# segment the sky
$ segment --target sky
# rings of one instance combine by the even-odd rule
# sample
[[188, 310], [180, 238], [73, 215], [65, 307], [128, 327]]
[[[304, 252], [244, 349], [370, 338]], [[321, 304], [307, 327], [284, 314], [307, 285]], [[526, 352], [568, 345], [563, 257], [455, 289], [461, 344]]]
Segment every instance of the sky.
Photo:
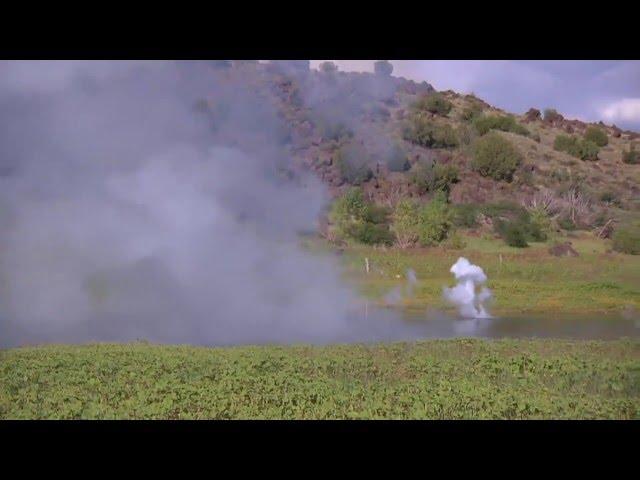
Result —
[[[531, 107], [541, 109], [554, 108], [568, 118], [574, 118], [586, 121], [603, 121], [608, 124], [615, 124], [624, 129], [640, 130], [640, 61], [635, 60], [623, 61], [497, 60], [493, 61], [465, 60], [390, 60], [394, 67], [393, 75], [419, 81], [426, 81], [439, 90], [453, 90], [460, 93], [473, 93], [493, 105], [514, 113], [523, 113]], [[343, 71], [373, 71], [373, 60], [333, 60]], [[316, 67], [324, 60], [311, 60], [312, 67]]]

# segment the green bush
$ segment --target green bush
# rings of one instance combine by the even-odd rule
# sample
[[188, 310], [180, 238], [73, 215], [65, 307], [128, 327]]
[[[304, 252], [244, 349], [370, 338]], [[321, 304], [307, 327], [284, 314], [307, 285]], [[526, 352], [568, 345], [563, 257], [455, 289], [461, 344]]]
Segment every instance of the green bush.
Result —
[[584, 139], [591, 141], [599, 147], [603, 147], [608, 145], [608, 138], [607, 133], [603, 130], [599, 128], [594, 126], [589, 126], [584, 135]]
[[418, 239], [421, 245], [426, 246], [430, 246], [441, 242], [446, 239], [449, 232], [452, 226], [452, 215], [444, 193], [438, 192], [433, 199], [422, 208], [419, 213], [418, 235]]
[[622, 161], [626, 164], [640, 164], [640, 152], [636, 151], [635, 149], [635, 145], [631, 145], [629, 151], [623, 152]]
[[534, 241], [546, 241], [552, 229], [552, 222], [547, 213], [541, 209], [537, 209], [529, 212], [531, 228], [530, 229], [530, 235]]
[[597, 144], [592, 141], [588, 140], [583, 140], [579, 142], [578, 149], [578, 156], [581, 160], [590, 161], [594, 161], [598, 160], [599, 148]]
[[614, 233], [612, 238], [614, 250], [623, 253], [635, 255], [640, 255], [640, 225], [636, 224], [637, 225], [629, 225], [618, 228]]
[[356, 144], [348, 144], [340, 148], [336, 155], [336, 165], [344, 182], [354, 185], [359, 185], [369, 180], [373, 177], [373, 173], [370, 167], [371, 160], [363, 148]]
[[502, 116], [504, 115], [484, 115], [474, 118], [473, 125], [479, 135], [484, 135], [492, 130], [498, 130], [515, 133], [520, 135], [527, 136], [529, 135], [529, 131], [525, 127], [518, 123], [513, 115]]
[[464, 239], [458, 232], [454, 232], [454, 233], [450, 235], [445, 244], [445, 248], [455, 250], [459, 250], [463, 249], [467, 246], [467, 242]]
[[440, 115], [446, 115], [452, 110], [452, 103], [445, 98], [441, 93], [432, 93], [421, 96], [413, 105], [413, 108], [418, 111], [428, 111], [428, 112]]
[[393, 243], [393, 235], [389, 230], [387, 223], [388, 212], [385, 208], [374, 205], [366, 201], [361, 188], [353, 187], [335, 201], [330, 212], [330, 218], [336, 226], [338, 235], [343, 238], [349, 238], [365, 244], [384, 244], [389, 245]]
[[365, 222], [351, 225], [347, 229], [347, 235], [355, 241], [368, 245], [374, 245], [378, 244], [387, 245], [392, 245], [394, 241], [394, 236], [392, 232], [390, 232], [387, 225], [380, 224], [376, 224], [369, 222]]
[[[547, 233], [551, 228], [551, 223], [549, 218], [542, 212], [537, 212], [529, 213], [524, 208], [514, 205], [513, 206], [494, 204], [493, 206], [494, 210], [493, 215], [495, 231], [499, 234], [508, 245], [516, 247], [527, 247], [529, 241], [539, 242], [543, 242], [547, 240]], [[504, 219], [504, 213], [497, 213], [501, 210], [508, 211], [508, 218]]]
[[458, 170], [456, 166], [452, 165], [447, 165], [437, 164], [434, 169], [433, 187], [432, 188], [433, 191], [441, 191], [448, 194], [452, 185], [459, 182]]
[[350, 224], [360, 222], [366, 221], [368, 214], [368, 205], [364, 198], [363, 193], [361, 188], [354, 187], [349, 189], [333, 203], [330, 215], [331, 219], [339, 231], [344, 231]]
[[405, 248], [414, 244], [418, 241], [419, 209], [420, 208], [417, 202], [411, 199], [403, 199], [396, 204], [394, 211], [391, 229], [395, 235], [399, 247]]
[[503, 228], [502, 233], [503, 238], [507, 245], [514, 247], [523, 248], [528, 247], [526, 236], [526, 230], [524, 226], [520, 223], [516, 222], [506, 222]]
[[394, 145], [391, 149], [386, 163], [389, 171], [394, 172], [404, 172], [410, 169], [411, 166], [408, 160], [406, 152], [398, 145]]
[[473, 122], [477, 118], [481, 116], [483, 112], [483, 110], [481, 106], [474, 103], [470, 106], [463, 109], [459, 116], [459, 119], [465, 122]]
[[559, 227], [563, 229], [563, 230], [572, 231], [577, 229], [577, 225], [575, 223], [571, 218], [567, 216], [564, 216], [559, 218], [557, 222]]
[[446, 124], [442, 125], [436, 123], [419, 115], [415, 115], [409, 122], [404, 125], [403, 132], [403, 138], [408, 141], [421, 146], [431, 148], [442, 148], [455, 147], [459, 143], [455, 132], [452, 127]]
[[424, 194], [430, 191], [441, 191], [448, 194], [451, 186], [459, 181], [458, 170], [454, 165], [448, 165], [434, 164], [430, 162], [421, 162], [415, 165], [410, 175], [410, 180], [417, 188], [419, 194]]
[[475, 142], [474, 149], [474, 157], [471, 163], [472, 168], [483, 176], [487, 176], [499, 181], [504, 180], [509, 182], [513, 179], [513, 174], [522, 161], [522, 157], [519, 151], [507, 140], [495, 132], [491, 132], [480, 138]]
[[578, 138], [574, 136], [571, 136], [563, 134], [556, 135], [554, 142], [554, 149], [558, 151], [562, 151], [577, 156], [575, 154], [577, 151]]
[[455, 226], [460, 227], [468, 228], [472, 228], [478, 225], [477, 219], [479, 211], [477, 205], [473, 204], [456, 204], [452, 205], [453, 215], [453, 222]]
[[581, 140], [577, 137], [563, 134], [558, 134], [554, 142], [554, 150], [564, 152], [583, 160], [594, 161], [598, 159], [599, 147], [593, 142], [589, 140]]
[[399, 246], [404, 248], [417, 242], [423, 246], [431, 246], [439, 243], [446, 239], [452, 227], [452, 214], [443, 192], [438, 192], [430, 202], [422, 206], [410, 199], [405, 199], [397, 203], [394, 213], [392, 228]]

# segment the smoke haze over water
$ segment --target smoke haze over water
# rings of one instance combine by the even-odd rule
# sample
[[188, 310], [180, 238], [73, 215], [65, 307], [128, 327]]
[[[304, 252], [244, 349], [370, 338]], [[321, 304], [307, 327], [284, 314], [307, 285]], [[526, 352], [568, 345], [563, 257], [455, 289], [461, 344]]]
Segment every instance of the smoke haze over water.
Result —
[[[325, 340], [338, 338], [350, 328], [344, 319], [353, 296], [341, 284], [337, 268], [328, 259], [311, 256], [298, 248], [298, 232], [313, 229], [317, 216], [327, 199], [319, 181], [299, 175], [297, 183], [277, 175], [287, 156], [279, 139], [278, 118], [267, 102], [257, 98], [250, 87], [201, 62], [1, 62], [0, 71], [0, 346], [34, 342], [123, 341], [142, 338], [160, 342], [209, 344]], [[214, 114], [198, 112], [193, 106], [200, 98], [211, 98]]]

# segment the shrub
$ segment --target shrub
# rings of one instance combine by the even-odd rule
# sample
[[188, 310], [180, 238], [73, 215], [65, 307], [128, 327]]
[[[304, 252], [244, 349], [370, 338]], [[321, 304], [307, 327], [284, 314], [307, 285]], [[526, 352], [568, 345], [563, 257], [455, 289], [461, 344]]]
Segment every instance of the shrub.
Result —
[[360, 188], [353, 187], [348, 190], [334, 202], [331, 211], [330, 216], [341, 234], [351, 224], [366, 221], [368, 214], [368, 207]]
[[385, 244], [390, 245], [393, 241], [393, 236], [386, 223], [388, 212], [383, 208], [366, 202], [361, 188], [353, 187], [335, 201], [331, 210], [330, 217], [336, 226], [338, 235], [344, 238], [349, 238], [365, 244]]
[[584, 135], [584, 140], [589, 140], [596, 144], [598, 147], [602, 147], [608, 145], [608, 137], [606, 132], [599, 128], [594, 126], [589, 126]]
[[448, 195], [451, 185], [459, 181], [457, 168], [452, 165], [444, 165], [422, 162], [416, 165], [412, 171], [410, 177], [411, 182], [418, 188], [418, 193], [423, 194], [432, 191], [441, 191]]
[[376, 224], [369, 222], [363, 222], [365, 223], [354, 224], [348, 227], [347, 233], [349, 237], [358, 242], [368, 245], [382, 244], [383, 245], [392, 245], [394, 241], [394, 237], [387, 225], [380, 224]]
[[438, 192], [430, 202], [421, 207], [414, 201], [407, 199], [399, 201], [394, 212], [392, 229], [395, 234], [398, 245], [403, 248], [418, 242], [423, 246], [429, 246], [437, 244], [446, 239], [452, 226], [452, 215], [445, 196], [442, 192]]
[[480, 135], [484, 135], [491, 130], [499, 130], [519, 134], [525, 136], [529, 135], [529, 131], [524, 127], [518, 123], [512, 115], [503, 116], [497, 115], [484, 115], [476, 118], [473, 122], [473, 126]]
[[578, 158], [585, 161], [594, 161], [598, 160], [599, 148], [597, 144], [592, 141], [588, 140], [581, 140], [578, 145]]
[[583, 160], [587, 160], [594, 161], [598, 159], [599, 147], [593, 142], [589, 140], [581, 140], [577, 137], [563, 134], [559, 134], [554, 141], [554, 150], [564, 152]]
[[336, 165], [340, 173], [342, 180], [353, 185], [359, 185], [369, 180], [373, 177], [373, 173], [369, 165], [371, 161], [364, 149], [357, 144], [350, 144], [344, 146], [338, 150], [336, 157]]
[[447, 100], [441, 93], [433, 93], [424, 95], [417, 100], [413, 105], [413, 108], [418, 111], [428, 111], [428, 112], [440, 115], [446, 115], [452, 110], [452, 103]]
[[325, 139], [335, 141], [339, 141], [343, 139], [353, 137], [353, 132], [347, 125], [342, 122], [333, 122], [325, 120], [316, 120], [320, 135]]
[[455, 132], [451, 126], [447, 125], [440, 125], [421, 116], [416, 115], [403, 127], [403, 138], [408, 141], [421, 146], [431, 148], [441, 148], [454, 147], [458, 145], [458, 140]]
[[487, 176], [499, 181], [499, 180], [512, 181], [513, 174], [522, 161], [522, 157], [518, 150], [508, 141], [495, 132], [492, 132], [480, 138], [475, 142], [474, 149], [474, 157], [471, 164], [472, 168], [483, 176]]
[[554, 142], [554, 149], [557, 151], [562, 151], [574, 155], [577, 151], [578, 138], [574, 136], [571, 136], [563, 134], [556, 135]]
[[433, 162], [429, 161], [423, 161], [416, 164], [411, 170], [409, 177], [410, 181], [415, 185], [420, 195], [423, 195], [432, 189], [434, 181], [434, 170], [435, 166]]
[[400, 248], [406, 248], [416, 243], [419, 237], [418, 233], [419, 217], [419, 205], [414, 201], [410, 199], [403, 199], [397, 203], [394, 211], [391, 229], [394, 233], [396, 238], [396, 242]]
[[502, 236], [507, 245], [520, 248], [528, 247], [526, 236], [526, 230], [522, 224], [518, 222], [506, 222], [503, 228], [502, 232]]
[[530, 235], [534, 241], [546, 241], [552, 229], [552, 224], [549, 216], [543, 209], [534, 209], [529, 212], [530, 218]]
[[545, 108], [543, 117], [545, 122], [553, 122], [557, 120], [561, 120], [563, 117], [554, 109], [546, 109]]
[[466, 248], [467, 244], [463, 237], [457, 232], [455, 232], [451, 235], [450, 235], [445, 244], [445, 248], [456, 250], [460, 250]]
[[405, 151], [398, 145], [394, 145], [391, 150], [387, 162], [387, 166], [390, 172], [404, 172], [410, 169], [411, 166], [409, 162]]
[[443, 192], [438, 192], [435, 197], [420, 210], [419, 214], [418, 239], [421, 245], [426, 246], [434, 245], [446, 239], [449, 232], [452, 226], [452, 215]]
[[564, 216], [559, 218], [557, 222], [559, 227], [563, 229], [563, 230], [572, 231], [577, 229], [577, 226], [573, 220], [568, 216]]
[[623, 152], [622, 161], [626, 164], [640, 164], [640, 152], [636, 151], [635, 149], [635, 145], [631, 145], [629, 151]]
[[477, 226], [478, 208], [475, 204], [457, 204], [452, 206], [453, 214], [453, 219], [454, 225], [459, 227], [470, 228]]
[[445, 192], [447, 195], [450, 191], [451, 185], [456, 183], [459, 181], [458, 170], [454, 165], [445, 165], [437, 164], [434, 169], [434, 173], [432, 190]]
[[621, 227], [615, 231], [612, 238], [614, 250], [623, 253], [635, 255], [640, 255], [640, 225], [636, 224], [637, 225], [630, 225]]
[[456, 134], [457, 132], [457, 137], [460, 144], [466, 146], [471, 145], [475, 139], [477, 135], [474, 129], [468, 125], [462, 123], [457, 129]]
[[381, 60], [374, 63], [374, 70], [375, 74], [383, 76], [390, 76], [393, 71], [393, 65], [389, 61], [385, 60]]
[[463, 109], [459, 117], [461, 121], [468, 122], [473, 122], [477, 118], [481, 116], [483, 111], [482, 107], [474, 103], [470, 106]]

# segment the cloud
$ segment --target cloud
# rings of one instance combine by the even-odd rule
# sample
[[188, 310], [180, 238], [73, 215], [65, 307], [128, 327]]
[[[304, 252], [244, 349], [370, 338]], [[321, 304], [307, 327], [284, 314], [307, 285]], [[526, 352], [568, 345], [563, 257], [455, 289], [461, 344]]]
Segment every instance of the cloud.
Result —
[[627, 122], [640, 122], [640, 98], [626, 98], [612, 103], [605, 107], [601, 112], [602, 116], [606, 119], [613, 122], [618, 122], [622, 121]]
[[[474, 93], [493, 105], [514, 113], [524, 112], [531, 107], [540, 109], [554, 108], [567, 116], [568, 112], [574, 117], [596, 122], [605, 119], [611, 121], [602, 111], [615, 103], [640, 97], [640, 61], [576, 61], [554, 60], [392, 60], [395, 76], [400, 76], [420, 82], [425, 81], [431, 84], [438, 90], [452, 90], [462, 93]], [[374, 60], [344, 60], [336, 62], [343, 71], [372, 71]], [[617, 121], [622, 128], [640, 129], [640, 121], [636, 115], [620, 113]]]

